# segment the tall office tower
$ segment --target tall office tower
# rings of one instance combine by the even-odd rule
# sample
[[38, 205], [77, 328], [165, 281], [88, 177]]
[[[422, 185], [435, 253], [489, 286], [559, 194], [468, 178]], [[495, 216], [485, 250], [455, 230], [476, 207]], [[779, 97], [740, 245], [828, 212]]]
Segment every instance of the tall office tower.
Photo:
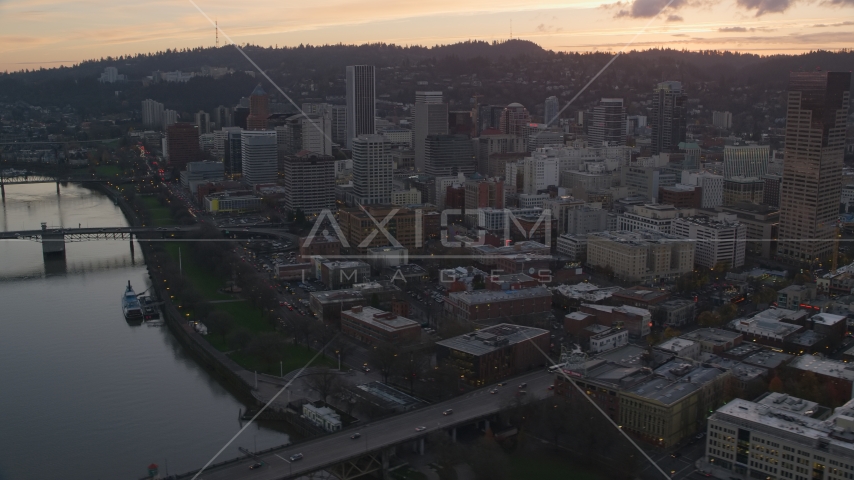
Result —
[[686, 139], [686, 114], [687, 95], [683, 92], [681, 82], [675, 81], [666, 81], [658, 84], [653, 93], [653, 100], [651, 120], [652, 133], [651, 140], [652, 154], [655, 155], [664, 152], [668, 152]]
[[143, 126], [148, 127], [158, 127], [162, 126], [162, 120], [164, 105], [151, 99], [142, 100], [141, 113]]
[[178, 115], [177, 111], [169, 109], [165, 109], [162, 113], [162, 127], [164, 130], [178, 121]]
[[318, 213], [324, 209], [332, 209], [335, 205], [335, 158], [328, 155], [321, 155], [311, 152], [302, 152], [295, 155], [288, 155], [284, 157], [285, 208], [291, 211], [301, 210], [308, 214]]
[[714, 127], [729, 130], [732, 125], [732, 116], [731, 112], [727, 111], [719, 112], [721, 111], [713, 111], [713, 117], [712, 122]]
[[233, 109], [233, 126], [236, 126], [242, 129], [247, 129], [247, 122], [250, 111], [249, 107], [238, 106]]
[[601, 147], [605, 141], [610, 145], [621, 146], [625, 145], [626, 118], [626, 113], [622, 98], [602, 98], [597, 106], [594, 108], [588, 132], [588, 143], [593, 147]]
[[375, 122], [375, 104], [376, 100], [375, 81], [375, 67], [370, 65], [346, 66], [346, 101], [347, 113], [346, 117], [347, 139], [346, 147], [351, 148], [356, 137], [363, 135], [372, 135], [376, 133]]
[[555, 96], [550, 96], [545, 100], [544, 107], [544, 122], [549, 126], [551, 126], [558, 123], [559, 107], [559, 99]]
[[425, 140], [425, 173], [436, 177], [455, 176], [459, 173], [470, 174], [475, 173], [476, 163], [474, 152], [474, 145], [467, 135], [428, 135]]
[[239, 178], [242, 174], [242, 142], [241, 142], [243, 130], [239, 127], [230, 127], [227, 133], [226, 143], [224, 149], [224, 153], [225, 173], [232, 179]]
[[224, 127], [214, 132], [214, 142], [212, 150], [212, 153], [215, 159], [219, 161], [224, 161], [226, 154], [228, 145], [229, 133], [233, 131], [240, 132], [241, 129], [237, 127]]
[[347, 107], [344, 105], [328, 105], [328, 109], [330, 113], [331, 129], [331, 136], [334, 143], [340, 146], [346, 146], [347, 126]]
[[530, 115], [525, 107], [518, 103], [510, 103], [501, 113], [499, 124], [499, 128], [504, 134], [522, 135], [522, 127], [532, 122], [531, 121]]
[[216, 128], [220, 129], [234, 126], [233, 125], [233, 117], [231, 108], [220, 105], [214, 109], [210, 117]]
[[267, 183], [274, 183], [278, 176], [276, 131], [254, 131], [248, 130], [241, 133], [241, 154], [243, 181], [251, 186]]
[[199, 131], [200, 135], [205, 134], [211, 133], [211, 128], [210, 115], [206, 112], [201, 110], [194, 114], [194, 123], [197, 127]]
[[321, 109], [318, 114], [301, 117], [302, 150], [308, 151], [324, 155], [332, 155], [331, 122], [331, 111], [325, 109]]
[[259, 82], [249, 98], [250, 103], [249, 108], [249, 114], [246, 120], [246, 128], [249, 130], [267, 130], [268, 126], [267, 121], [270, 114], [269, 105], [269, 98]]
[[387, 204], [391, 202], [391, 196], [393, 181], [393, 166], [391, 157], [389, 153], [389, 144], [382, 135], [371, 134], [373, 135], [361, 135], [352, 140], [353, 166], [353, 186], [356, 202], [362, 205], [379, 204]]
[[415, 163], [416, 171], [421, 172], [425, 171], [425, 140], [428, 135], [443, 135], [448, 133], [448, 105], [442, 101], [442, 91], [416, 91], [416, 101], [413, 107], [413, 143], [415, 154]]
[[770, 156], [770, 150], [769, 146], [751, 145], [745, 145], [741, 146], [724, 146], [723, 172], [725, 178], [731, 178], [736, 176], [751, 177], [761, 177], [767, 173], [768, 164]]
[[836, 223], [839, 211], [846, 125], [849, 105], [851, 72], [816, 72], [790, 72], [788, 93], [784, 167], [780, 200], [780, 218], [778, 256], [794, 262], [809, 262], [825, 259], [832, 254]]
[[201, 154], [199, 143], [199, 132], [195, 125], [188, 123], [176, 123], [167, 127], [166, 138], [169, 165], [173, 168], [179, 170], [184, 170], [187, 163], [200, 160]]

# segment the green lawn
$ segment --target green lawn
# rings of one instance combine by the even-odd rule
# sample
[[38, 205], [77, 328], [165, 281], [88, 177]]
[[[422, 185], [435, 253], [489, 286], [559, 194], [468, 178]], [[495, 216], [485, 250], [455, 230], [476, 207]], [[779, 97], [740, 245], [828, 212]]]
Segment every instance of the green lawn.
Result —
[[[204, 298], [210, 301], [217, 300], [226, 300], [235, 298], [217, 291], [226, 285], [224, 282], [201, 267], [190, 252], [191, 244], [187, 242], [167, 242], [161, 245], [174, 261], [177, 265], [179, 260], [179, 248], [181, 251], [181, 266], [183, 275], [190, 281]], [[237, 303], [235, 304], [222, 304], [222, 306], [227, 306], [232, 307], [236, 305], [241, 306], [246, 310], [246, 303]], [[229, 310], [228, 311], [237, 317], [236, 313]], [[254, 331], [248, 324], [247, 328]]]
[[[290, 345], [284, 350], [281, 370], [284, 374], [304, 367], [316, 353], [306, 347], [297, 345]], [[254, 356], [250, 356], [240, 352], [234, 352], [229, 355], [234, 361], [248, 370], [278, 376], [280, 372], [280, 367], [279, 362], [268, 364]], [[337, 367], [336, 363], [321, 354], [310, 366], [327, 366], [331, 368]]]
[[511, 456], [511, 477], [515, 480], [526, 480], [530, 479], [545, 480], [606, 480], [605, 475], [592, 469], [577, 466], [557, 454], [516, 454]]
[[152, 222], [155, 226], [167, 226], [176, 224], [168, 207], [161, 206], [156, 197], [152, 196], [146, 196], [142, 197], [142, 201], [151, 214]]
[[122, 170], [120, 169], [118, 165], [101, 165], [96, 167], [95, 166], [96, 174], [100, 177], [114, 177], [122, 174]]

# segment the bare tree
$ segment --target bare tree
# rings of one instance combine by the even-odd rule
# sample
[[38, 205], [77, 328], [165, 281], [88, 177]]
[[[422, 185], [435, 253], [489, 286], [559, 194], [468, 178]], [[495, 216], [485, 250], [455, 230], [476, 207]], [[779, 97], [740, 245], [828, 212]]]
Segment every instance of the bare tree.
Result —
[[305, 381], [309, 388], [319, 394], [324, 403], [326, 403], [329, 396], [337, 392], [340, 387], [340, 379], [338, 374], [334, 371], [328, 368], [324, 368], [317, 373], [313, 373], [304, 377]]
[[383, 342], [374, 346], [369, 353], [369, 362], [381, 373], [384, 383], [387, 383], [389, 378], [396, 370], [398, 366], [398, 349], [393, 345]]

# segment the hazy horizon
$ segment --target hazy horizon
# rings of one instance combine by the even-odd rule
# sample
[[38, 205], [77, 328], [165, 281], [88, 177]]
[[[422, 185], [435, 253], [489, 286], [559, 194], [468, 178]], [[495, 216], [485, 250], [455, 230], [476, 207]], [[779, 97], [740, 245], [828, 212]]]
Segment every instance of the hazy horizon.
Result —
[[[321, 0], [307, 4], [290, 5], [260, 0], [248, 7], [219, 0], [197, 2], [200, 9], [212, 19], [216, 19], [222, 31], [239, 44], [249, 43], [261, 46], [386, 43], [429, 47], [469, 40], [493, 41], [513, 38], [533, 41], [543, 48], [556, 51], [617, 51], [630, 44], [626, 50], [660, 48], [727, 51], [762, 54], [797, 54], [819, 49], [837, 50], [854, 46], [854, 0], [801, 1], [797, 0], [732, 0], [717, 4], [706, 0], [673, 0], [666, 9], [667, 0], [635, 0], [631, 2], [572, 1], [544, 0], [531, 5], [499, 0], [488, 3], [406, 2], [391, 5], [374, 1]], [[9, 0], [0, 2], [0, 66], [0, 70], [14, 71], [44, 67], [70, 66], [86, 60], [176, 49], [215, 46], [215, 29], [191, 2], [108, 2], [100, 0], [71, 4], [49, 0]], [[221, 33], [220, 46], [227, 41]]]

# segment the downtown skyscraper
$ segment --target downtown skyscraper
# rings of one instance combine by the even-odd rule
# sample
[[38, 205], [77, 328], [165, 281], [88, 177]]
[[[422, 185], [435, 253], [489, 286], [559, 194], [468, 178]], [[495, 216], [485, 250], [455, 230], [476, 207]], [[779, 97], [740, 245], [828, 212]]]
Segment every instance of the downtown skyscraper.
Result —
[[346, 101], [347, 113], [346, 117], [347, 139], [347, 148], [353, 148], [353, 140], [360, 135], [372, 135], [376, 133], [375, 122], [375, 104], [376, 100], [375, 81], [375, 67], [371, 65], [346, 66]]
[[832, 255], [839, 210], [845, 140], [846, 122], [849, 106], [851, 72], [816, 72], [791, 72], [788, 89], [784, 167], [780, 199], [780, 218], [778, 255], [781, 259], [796, 263], [811, 263], [825, 260]]
[[686, 138], [686, 119], [687, 95], [683, 92], [681, 82], [675, 81], [668, 81], [657, 84], [653, 94], [652, 116], [651, 121], [652, 133], [651, 144], [652, 154], [656, 155], [663, 152], [668, 152], [678, 147], [679, 142], [684, 142]]
[[353, 186], [355, 202], [361, 205], [380, 204], [390, 204], [393, 185], [393, 166], [391, 157], [389, 153], [390, 145], [382, 135], [360, 135], [351, 141], [353, 153]]
[[425, 172], [425, 140], [428, 135], [443, 135], [448, 133], [448, 103], [443, 103], [442, 91], [417, 91], [415, 104], [413, 106], [413, 143], [415, 155], [415, 167], [418, 172]]
[[593, 111], [588, 133], [588, 141], [594, 147], [600, 147], [606, 142], [612, 146], [625, 146], [626, 142], [626, 112], [622, 98], [602, 98]]

